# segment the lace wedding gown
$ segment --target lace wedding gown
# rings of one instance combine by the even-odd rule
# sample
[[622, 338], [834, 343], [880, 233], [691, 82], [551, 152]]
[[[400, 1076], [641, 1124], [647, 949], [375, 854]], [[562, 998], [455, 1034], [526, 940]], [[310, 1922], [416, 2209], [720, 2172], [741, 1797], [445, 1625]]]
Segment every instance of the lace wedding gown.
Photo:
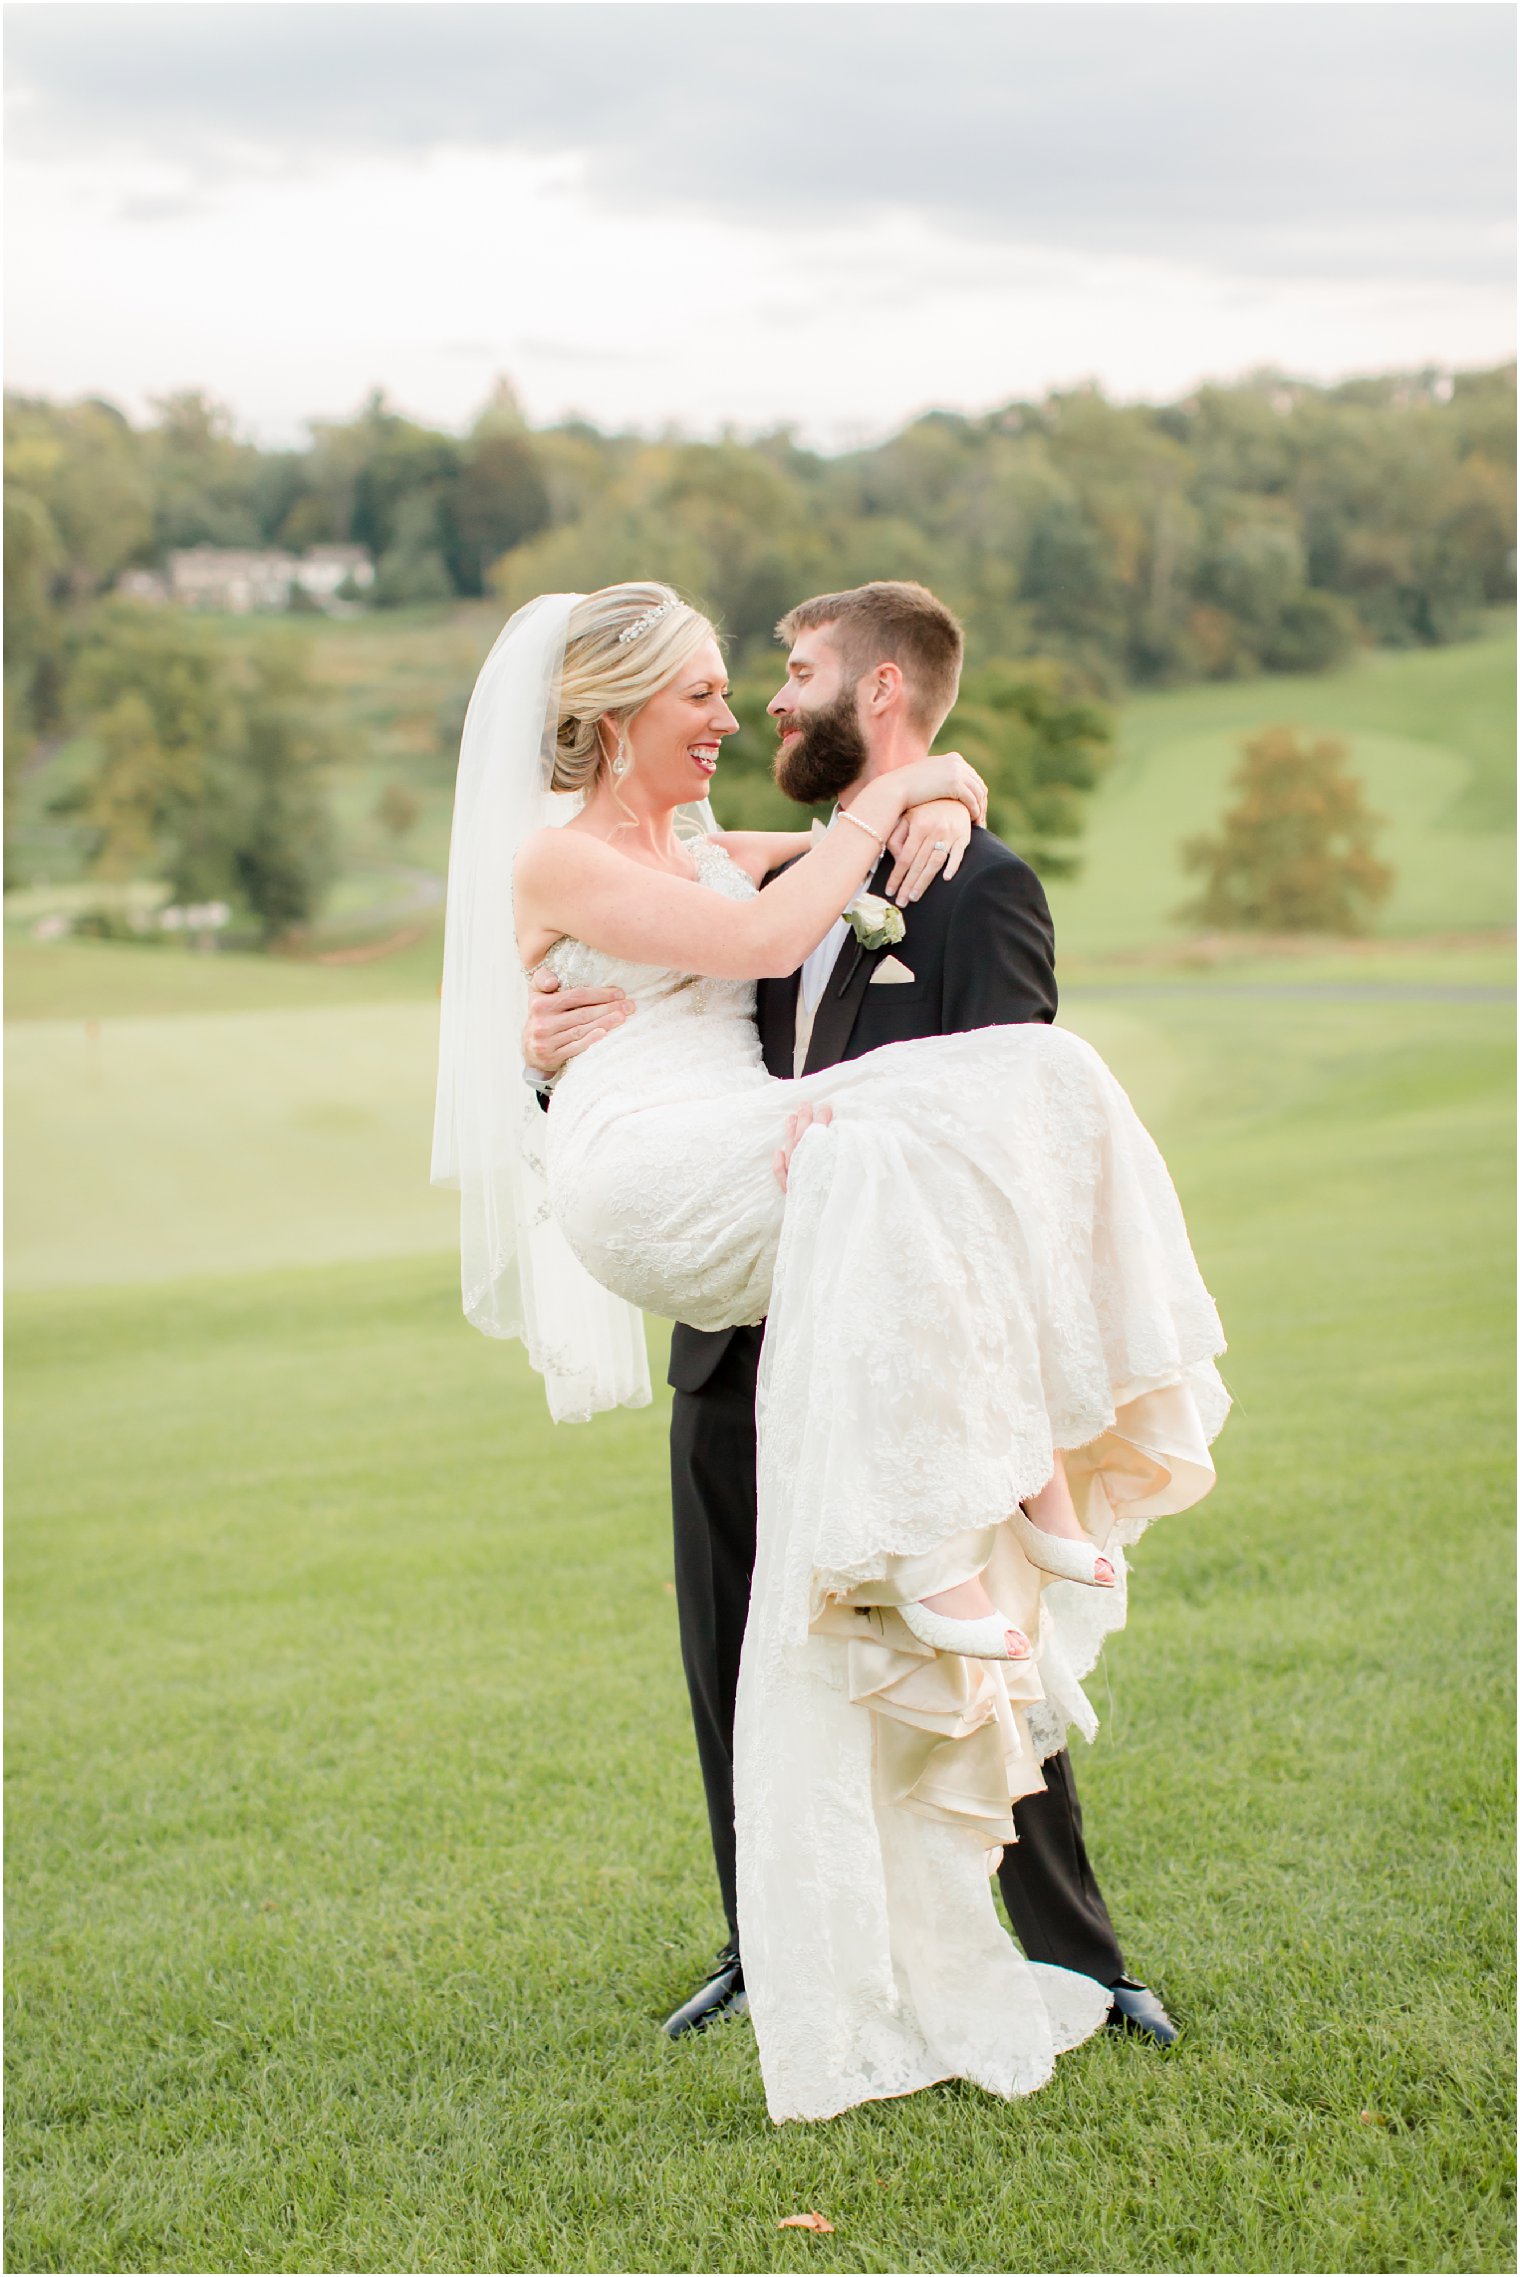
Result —
[[[958, 2075], [1008, 2097], [1042, 2085], [1057, 2054], [1100, 2026], [1110, 1995], [1090, 1979], [1026, 1963], [996, 1919], [989, 1876], [1013, 1831], [1011, 1802], [1040, 1788], [1039, 1758], [1096, 1723], [1079, 1683], [1124, 1611], [1123, 1550], [1154, 1516], [1188, 1507], [1213, 1483], [1208, 1449], [1229, 1404], [1213, 1363], [1224, 1341], [1162, 1159], [1097, 1054], [1068, 1031], [1032, 1024], [909, 1041], [787, 1083], [764, 1072], [753, 1016], [754, 985], [631, 965], [564, 938], [546, 959], [565, 986], [618, 984], [638, 1001], [634, 1016], [562, 1071], [544, 1131], [549, 1204], [571, 1248], [598, 1281], [643, 1308], [708, 1329], [768, 1319], [758, 1390], [759, 1547], [740, 1677], [735, 1744], [740, 1936], [771, 2117], [812, 2119]], [[1119, 1570], [1113, 1592], [1039, 1583], [1003, 1520], [1050, 1477], [1054, 1447], [1082, 1451], [1067, 1467], [1086, 1523]], [[995, 1602], [1037, 1642], [1032, 1662], [996, 1665], [928, 1652], [893, 1607], [987, 1567]], [[831, 1102], [835, 1121], [804, 1136], [784, 1200], [771, 1170], [785, 1115], [802, 1100]], [[757, 890], [712, 841], [694, 846], [701, 882], [731, 900]]]

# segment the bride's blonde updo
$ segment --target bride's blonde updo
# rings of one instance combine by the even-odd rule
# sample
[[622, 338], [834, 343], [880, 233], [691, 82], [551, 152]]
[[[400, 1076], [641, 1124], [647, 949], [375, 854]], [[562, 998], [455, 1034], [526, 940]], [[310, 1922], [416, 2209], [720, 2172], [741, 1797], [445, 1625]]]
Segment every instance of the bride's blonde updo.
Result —
[[716, 637], [711, 623], [666, 585], [647, 581], [612, 585], [582, 598], [570, 612], [561, 678], [560, 711], [551, 789], [556, 792], [590, 792], [605, 754], [597, 723], [609, 714], [620, 724], [671, 681], [685, 660], [707, 639]]

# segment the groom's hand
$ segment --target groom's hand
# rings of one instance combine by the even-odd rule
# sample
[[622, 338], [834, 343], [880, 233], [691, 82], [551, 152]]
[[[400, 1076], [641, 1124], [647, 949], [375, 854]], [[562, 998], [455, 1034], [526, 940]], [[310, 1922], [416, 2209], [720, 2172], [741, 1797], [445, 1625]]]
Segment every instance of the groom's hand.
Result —
[[797, 1145], [806, 1131], [815, 1125], [825, 1127], [833, 1121], [833, 1108], [827, 1104], [821, 1104], [816, 1110], [809, 1104], [805, 1104], [786, 1119], [782, 1145], [773, 1156], [773, 1172], [783, 1193], [787, 1192], [791, 1161]]
[[609, 1033], [636, 1010], [634, 1001], [618, 988], [564, 990], [553, 973], [540, 968], [532, 974], [529, 1009], [521, 1040], [524, 1065], [550, 1077], [597, 1039]]

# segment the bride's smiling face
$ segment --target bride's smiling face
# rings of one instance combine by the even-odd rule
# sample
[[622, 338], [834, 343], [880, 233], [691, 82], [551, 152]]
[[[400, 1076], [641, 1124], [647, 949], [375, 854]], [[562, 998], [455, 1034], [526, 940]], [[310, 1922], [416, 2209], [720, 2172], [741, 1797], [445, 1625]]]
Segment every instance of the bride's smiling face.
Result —
[[625, 732], [633, 769], [621, 784], [625, 790], [637, 786], [639, 796], [657, 810], [707, 797], [723, 739], [737, 730], [739, 724], [726, 701], [729, 683], [717, 642], [709, 638], [693, 653], [666, 687], [660, 690], [629, 719]]

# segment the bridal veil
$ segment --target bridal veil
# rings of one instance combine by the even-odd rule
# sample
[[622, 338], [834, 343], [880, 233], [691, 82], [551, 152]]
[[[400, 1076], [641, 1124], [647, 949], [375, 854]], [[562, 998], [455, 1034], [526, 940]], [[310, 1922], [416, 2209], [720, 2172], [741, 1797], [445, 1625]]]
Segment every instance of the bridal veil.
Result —
[[519, 1044], [530, 993], [514, 937], [512, 871], [518, 847], [532, 831], [569, 820], [582, 802], [550, 790], [561, 665], [574, 594], [549, 594], [533, 600], [511, 617], [485, 660], [468, 707], [461, 746], [449, 864], [432, 1181], [460, 1191], [461, 1294], [466, 1317], [487, 1336], [522, 1339], [557, 1421], [583, 1420], [606, 1407], [648, 1405], [651, 1389], [641, 1314], [599, 1286], [571, 1254], [549, 1212], [543, 1162], [545, 1111], [521, 1074]]
[[[570, 618], [579, 593], [542, 594], [514, 614], [497, 638], [478, 676], [463, 727], [449, 859], [432, 1183], [460, 1191], [461, 1294], [466, 1317], [488, 1337], [523, 1340], [556, 1421], [581, 1421], [608, 1408], [648, 1405], [652, 1392], [641, 1313], [597, 1284], [571, 1253], [549, 1211], [544, 1163], [546, 1113], [522, 1076], [518, 1045], [528, 1008], [529, 983], [517, 950], [512, 907], [513, 865], [524, 838], [542, 827], [564, 825], [581, 809], [582, 797], [552, 791], [560, 678]], [[716, 826], [706, 801], [680, 810], [680, 825], [706, 834]]]

